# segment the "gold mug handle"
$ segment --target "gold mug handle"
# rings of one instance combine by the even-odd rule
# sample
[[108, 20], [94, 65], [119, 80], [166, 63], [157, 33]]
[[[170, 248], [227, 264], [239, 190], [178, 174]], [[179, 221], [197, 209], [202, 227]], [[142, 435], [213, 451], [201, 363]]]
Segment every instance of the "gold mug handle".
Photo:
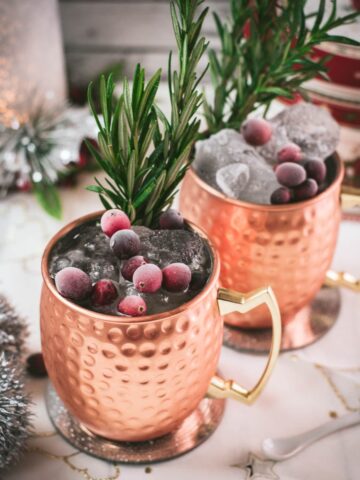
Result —
[[[330, 270], [326, 273], [325, 284], [329, 286], [337, 286], [347, 288], [351, 290], [356, 292], [360, 292], [360, 280], [356, 278], [350, 274], [346, 272], [338, 272]], [[352, 187], [348, 187], [343, 185], [341, 189], [341, 204], [343, 209], [353, 208], [356, 207], [360, 207], [360, 193], [358, 189]]]
[[281, 317], [279, 307], [273, 291], [271, 287], [257, 289], [247, 294], [237, 292], [221, 288], [218, 292], [218, 304], [221, 316], [234, 312], [245, 313], [263, 304], [267, 305], [271, 314], [273, 334], [270, 352], [265, 368], [260, 378], [253, 388], [249, 390], [246, 389], [233, 380], [226, 380], [218, 376], [213, 376], [207, 393], [212, 397], [217, 398], [230, 398], [250, 404], [258, 397], [265, 385], [273, 369], [280, 350], [281, 340]]
[[360, 292], [360, 280], [356, 278], [350, 274], [346, 272], [338, 272], [330, 270], [326, 272], [325, 285], [334, 287], [337, 286], [347, 288], [356, 292]]

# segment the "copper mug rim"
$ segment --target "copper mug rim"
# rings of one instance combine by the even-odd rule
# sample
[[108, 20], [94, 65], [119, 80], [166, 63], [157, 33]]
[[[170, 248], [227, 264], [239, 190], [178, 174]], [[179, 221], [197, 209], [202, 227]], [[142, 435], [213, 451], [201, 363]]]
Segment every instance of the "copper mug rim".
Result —
[[226, 203], [236, 206], [253, 210], [258, 210], [270, 212], [276, 212], [296, 210], [303, 208], [303, 206], [309, 206], [316, 203], [326, 196], [331, 194], [343, 180], [345, 168], [337, 152], [336, 152], [331, 156], [335, 159], [336, 171], [336, 176], [330, 185], [321, 193], [310, 199], [294, 203], [279, 205], [256, 204], [228, 197], [211, 186], [201, 179], [192, 166], [188, 169], [187, 174], [191, 176], [194, 181], [204, 190], [211, 195], [220, 199]]
[[220, 261], [219, 254], [209, 238], [203, 230], [191, 222], [186, 220], [186, 223], [196, 232], [206, 240], [209, 246], [213, 262], [211, 274], [204, 287], [195, 297], [176, 308], [165, 312], [141, 316], [132, 319], [125, 317], [100, 313], [83, 307], [71, 301], [60, 295], [56, 288], [54, 283], [49, 274], [48, 269], [48, 262], [50, 254], [57, 241], [77, 226], [87, 221], [94, 219], [102, 214], [105, 210], [99, 210], [79, 217], [67, 224], [54, 235], [47, 244], [44, 251], [41, 262], [41, 271], [43, 280], [51, 292], [58, 300], [79, 313], [85, 314], [90, 317], [97, 320], [124, 324], [128, 324], [152, 322], [175, 316], [188, 309], [190, 305], [196, 304], [202, 301], [213, 287], [215, 282], [218, 280], [220, 272]]

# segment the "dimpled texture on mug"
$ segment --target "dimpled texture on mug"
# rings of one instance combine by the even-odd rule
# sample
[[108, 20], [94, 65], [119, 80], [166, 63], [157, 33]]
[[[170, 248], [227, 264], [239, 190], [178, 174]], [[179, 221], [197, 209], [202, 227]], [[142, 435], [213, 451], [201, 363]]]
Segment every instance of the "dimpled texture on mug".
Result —
[[[206, 232], [220, 255], [221, 263], [220, 283], [223, 287], [240, 291], [245, 293], [257, 288], [269, 285], [273, 288], [280, 307], [283, 322], [285, 322], [313, 299], [323, 282], [334, 253], [341, 214], [339, 206], [339, 188], [324, 193], [317, 202], [291, 210], [278, 212], [249, 206], [235, 205], [213, 194], [202, 186], [192, 171], [186, 175], [181, 189], [180, 206], [183, 215]], [[262, 306], [244, 315], [236, 314], [227, 315], [224, 320], [231, 325], [246, 327], [271, 327], [271, 319], [266, 307]]]
[[222, 322], [218, 312], [215, 287], [210, 290], [205, 298], [196, 305], [193, 304], [181, 314], [148, 323], [121, 323], [121, 319], [111, 322], [94, 319], [67, 306], [56, 298], [44, 284], [41, 301], [41, 332], [43, 353], [49, 376], [58, 394], [72, 414], [94, 432], [112, 439], [134, 441], [158, 437], [169, 432], [193, 411], [206, 393], [211, 378], [216, 370], [222, 339]]

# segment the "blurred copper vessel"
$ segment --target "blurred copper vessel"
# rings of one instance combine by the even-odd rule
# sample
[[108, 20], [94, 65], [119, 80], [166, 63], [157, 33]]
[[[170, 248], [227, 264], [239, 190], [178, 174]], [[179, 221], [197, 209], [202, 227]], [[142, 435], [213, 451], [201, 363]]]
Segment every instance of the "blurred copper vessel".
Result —
[[[283, 323], [288, 322], [313, 299], [323, 284], [334, 254], [341, 216], [340, 191], [344, 168], [338, 156], [333, 156], [327, 164], [332, 176], [332, 182], [326, 190], [310, 200], [284, 205], [261, 205], [248, 203], [228, 198], [208, 185], [197, 176], [193, 169], [189, 169], [184, 179], [180, 194], [180, 208], [185, 217], [203, 228], [219, 252], [221, 261], [221, 269], [220, 282], [222, 287], [248, 291], [259, 285], [271, 285], [278, 300]], [[248, 328], [262, 328], [271, 326], [271, 319], [266, 310], [262, 307], [240, 316], [236, 312], [226, 316], [225, 323], [234, 326]]]
[[[193, 412], [206, 393], [218, 398], [233, 398], [250, 404], [259, 395], [271, 372], [279, 351], [281, 336], [281, 323], [278, 306], [271, 288], [260, 288], [247, 295], [218, 288], [220, 264], [218, 255], [210, 244], [214, 264], [211, 276], [201, 293], [189, 302], [170, 312], [133, 319], [102, 314], [82, 308], [59, 295], [48, 272], [48, 261], [50, 252], [59, 239], [80, 224], [98, 217], [102, 211], [83, 217], [67, 225], [54, 236], [46, 247], [42, 261], [43, 284], [40, 307], [42, 348], [46, 366], [50, 379], [69, 412], [91, 431], [106, 438], [123, 441], [141, 441], [155, 438], [170, 432]], [[271, 313], [273, 328], [273, 338], [269, 358], [263, 374], [253, 389], [248, 391], [235, 382], [215, 376], [222, 342], [223, 330], [222, 315], [235, 311], [244, 313], [265, 303]], [[204, 233], [193, 227], [203, 237]]]

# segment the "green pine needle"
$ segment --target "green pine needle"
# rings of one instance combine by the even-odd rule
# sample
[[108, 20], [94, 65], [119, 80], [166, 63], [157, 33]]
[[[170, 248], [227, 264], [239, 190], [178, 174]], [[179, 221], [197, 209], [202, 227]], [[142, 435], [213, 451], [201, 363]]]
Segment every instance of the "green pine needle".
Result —
[[[319, 75], [326, 79], [326, 57], [317, 61], [311, 55], [313, 48], [323, 42], [336, 42], [351, 45], [359, 45], [359, 43], [349, 38], [329, 34], [334, 27], [353, 22], [360, 13], [356, 12], [337, 18], [336, 7], [336, 0], [332, 0], [332, 8], [328, 18], [325, 18], [325, 0], [320, 0], [318, 11], [309, 15], [304, 14], [307, 0], [280, 2], [276, 0], [230, 0], [231, 18], [224, 23], [215, 12], [214, 18], [222, 50], [218, 53], [213, 50], [209, 51], [210, 70], [214, 93], [214, 101], [204, 101], [204, 110], [209, 133], [214, 133], [224, 128], [239, 128], [247, 115], [261, 105], [265, 105], [265, 113], [274, 99], [280, 95], [291, 99], [295, 93], [302, 93], [301, 87], [304, 82]], [[306, 20], [313, 16], [312, 26], [308, 28]]]
[[88, 143], [88, 147], [97, 162], [108, 176], [103, 184], [95, 178], [96, 184], [87, 189], [96, 192], [105, 208], [120, 208], [127, 213], [132, 223], [150, 226], [155, 224], [161, 212], [172, 203], [177, 188], [189, 165], [192, 147], [198, 135], [200, 122], [195, 116], [202, 102], [202, 95], [197, 89], [202, 76], [198, 77], [197, 70], [199, 62], [207, 47], [205, 39], [201, 36], [202, 24], [207, 13], [207, 9], [196, 15], [203, 0], [173, 0], [170, 4], [171, 17], [178, 50], [178, 70], [172, 68], [172, 54], [169, 55], [169, 91], [171, 106], [171, 118], [168, 120], [156, 104], [156, 97], [161, 77], [160, 69], [146, 82], [145, 70], [139, 65], [135, 69], [131, 88], [128, 79], [124, 80], [122, 93], [117, 100], [114, 96], [114, 83], [112, 77], [102, 77], [100, 81], [100, 100], [102, 119], [97, 115], [92, 98], [92, 83], [88, 87], [88, 101], [98, 127], [98, 150]]

